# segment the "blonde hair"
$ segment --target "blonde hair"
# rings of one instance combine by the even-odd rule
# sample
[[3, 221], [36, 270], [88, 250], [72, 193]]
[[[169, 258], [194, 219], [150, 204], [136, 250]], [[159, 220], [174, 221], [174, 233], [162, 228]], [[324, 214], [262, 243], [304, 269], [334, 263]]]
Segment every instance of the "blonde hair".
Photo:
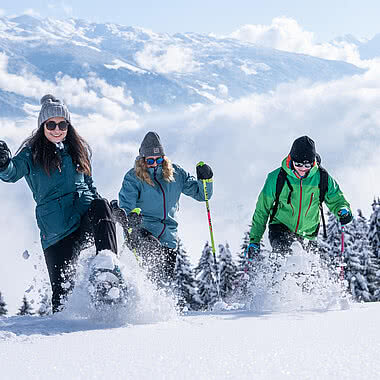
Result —
[[[147, 166], [144, 158], [143, 157], [136, 160], [134, 169], [137, 177], [141, 180], [151, 185], [151, 186], [155, 186], [155, 185], [151, 178], [147, 169]], [[174, 169], [172, 164], [169, 158], [163, 155], [164, 160], [162, 164], [162, 168], [163, 178], [166, 182], [174, 182]]]

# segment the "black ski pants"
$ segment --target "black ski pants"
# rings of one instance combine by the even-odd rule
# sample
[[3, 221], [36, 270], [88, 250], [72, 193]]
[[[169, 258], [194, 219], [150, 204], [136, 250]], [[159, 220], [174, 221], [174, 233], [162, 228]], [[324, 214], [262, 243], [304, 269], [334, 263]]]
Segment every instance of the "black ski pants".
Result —
[[73, 281], [75, 273], [77, 259], [81, 250], [95, 244], [97, 253], [105, 249], [113, 251], [117, 255], [117, 249], [116, 228], [110, 207], [106, 199], [96, 199], [91, 202], [89, 209], [86, 214], [82, 217], [80, 227], [75, 231], [66, 237], [44, 250], [44, 254], [52, 289], [52, 303], [53, 313], [60, 311], [67, 295], [73, 288]]
[[304, 238], [289, 230], [285, 225], [281, 224], [269, 224], [269, 240], [272, 247], [273, 252], [278, 253], [284, 255], [291, 253], [291, 246], [295, 241], [299, 241], [305, 250], [309, 251], [313, 250], [317, 248], [316, 242], [311, 240], [306, 243]]
[[152, 234], [143, 228], [138, 227], [133, 229], [133, 231], [126, 236], [126, 245], [137, 255], [138, 259], [147, 273], [148, 278], [159, 288], [170, 289], [173, 282], [177, 255], [178, 251], [175, 249], [163, 246]]
[[142, 250], [138, 253], [141, 259], [144, 267], [147, 271], [148, 277], [158, 288], [167, 289], [171, 289], [174, 279], [174, 274], [176, 262], [177, 255], [177, 251], [178, 250], [162, 246], [159, 249], [151, 251]]

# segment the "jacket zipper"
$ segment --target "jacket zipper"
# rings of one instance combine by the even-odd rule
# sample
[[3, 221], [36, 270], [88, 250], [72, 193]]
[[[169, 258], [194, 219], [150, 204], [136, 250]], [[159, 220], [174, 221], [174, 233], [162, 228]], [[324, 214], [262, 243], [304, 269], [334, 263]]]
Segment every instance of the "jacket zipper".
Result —
[[310, 209], [314, 195], [314, 193], [312, 193], [311, 196], [309, 205], [307, 210], [305, 216], [306, 217]]
[[166, 225], [163, 223], [166, 217], [166, 202], [165, 193], [163, 188], [159, 181], [157, 180], [156, 175], [156, 171], [154, 171], [154, 179], [157, 183], [159, 186], [161, 190], [163, 195], [163, 199], [164, 213], [162, 221], [161, 221], [163, 224], [164, 225], [162, 230], [158, 237], [159, 240], [161, 236], [162, 236], [166, 228]]
[[299, 213], [296, 227], [295, 232], [296, 234], [299, 226], [300, 219], [302, 208], [302, 177], [300, 180], [300, 198]]

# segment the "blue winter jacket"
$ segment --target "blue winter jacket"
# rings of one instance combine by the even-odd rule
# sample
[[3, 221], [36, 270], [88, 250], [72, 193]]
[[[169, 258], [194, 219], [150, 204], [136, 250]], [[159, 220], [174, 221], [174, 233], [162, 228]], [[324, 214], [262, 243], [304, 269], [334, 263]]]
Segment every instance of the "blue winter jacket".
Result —
[[10, 162], [8, 166], [4, 171], [0, 172], [0, 179], [5, 182], [13, 183], [24, 177], [33, 194], [34, 199], [36, 202], [36, 218], [40, 233], [42, 248], [45, 249], [59, 241], [73, 232], [79, 227], [81, 218], [85, 214], [89, 207], [92, 200], [98, 197], [96, 189], [93, 185], [92, 178], [76, 171], [76, 167], [73, 163], [71, 156], [67, 152], [65, 147], [63, 150], [57, 149], [56, 153], [61, 156], [61, 163], [60, 168], [53, 171], [52, 170], [49, 177], [41, 166], [34, 166], [32, 158], [32, 150], [28, 147], [24, 147]]
[[[142, 227], [147, 230], [159, 239], [162, 244], [170, 248], [176, 248], [177, 244], [177, 228], [178, 224], [175, 218], [181, 193], [190, 196], [198, 201], [205, 201], [204, 189], [202, 180], [197, 180], [178, 165], [173, 164], [175, 182], [167, 182], [163, 179], [162, 172], [162, 166], [157, 166], [156, 169], [152, 168], [147, 169], [155, 185], [154, 187], [137, 177], [134, 168], [127, 172], [124, 178], [121, 189], [119, 193], [119, 205], [128, 213], [132, 210], [137, 207], [141, 209], [142, 217]], [[207, 194], [210, 199], [213, 191], [212, 180], [207, 180]]]

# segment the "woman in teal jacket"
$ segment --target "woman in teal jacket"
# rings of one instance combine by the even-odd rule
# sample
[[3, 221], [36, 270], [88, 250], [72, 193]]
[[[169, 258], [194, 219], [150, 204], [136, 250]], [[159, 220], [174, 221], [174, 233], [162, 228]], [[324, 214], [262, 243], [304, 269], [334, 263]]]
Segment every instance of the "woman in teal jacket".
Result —
[[147, 237], [159, 242], [158, 249], [144, 248], [142, 244], [138, 244], [137, 251], [144, 261], [150, 273], [151, 278], [157, 282], [162, 282], [166, 283], [172, 279], [177, 255], [177, 228], [178, 224], [175, 218], [179, 200], [182, 193], [191, 197], [198, 201], [205, 201], [204, 186], [205, 180], [208, 196], [211, 197], [213, 189], [212, 182], [213, 173], [209, 165], [201, 163], [197, 165], [197, 180], [179, 166], [172, 163], [165, 154], [158, 134], [154, 132], [148, 132], [142, 142], [134, 168], [128, 171], [125, 175], [119, 195], [119, 205], [132, 220], [135, 216], [131, 212], [137, 208], [141, 209], [139, 231]]
[[62, 286], [69, 278], [71, 282], [74, 272], [74, 264], [81, 248], [91, 240], [95, 240], [97, 252], [107, 249], [117, 254], [116, 233], [111, 210], [106, 200], [100, 198], [92, 182], [90, 158], [91, 151], [89, 146], [78, 134], [71, 124], [69, 112], [65, 104], [51, 95], [45, 95], [41, 100], [41, 109], [38, 120], [38, 128], [29, 138], [24, 141], [15, 157], [11, 158], [10, 151], [4, 141], [0, 141], [0, 179], [5, 182], [13, 183], [24, 177], [33, 194], [36, 205], [36, 217], [45, 258], [52, 288], [52, 300], [53, 312], [59, 311], [69, 290], [66, 286]]

